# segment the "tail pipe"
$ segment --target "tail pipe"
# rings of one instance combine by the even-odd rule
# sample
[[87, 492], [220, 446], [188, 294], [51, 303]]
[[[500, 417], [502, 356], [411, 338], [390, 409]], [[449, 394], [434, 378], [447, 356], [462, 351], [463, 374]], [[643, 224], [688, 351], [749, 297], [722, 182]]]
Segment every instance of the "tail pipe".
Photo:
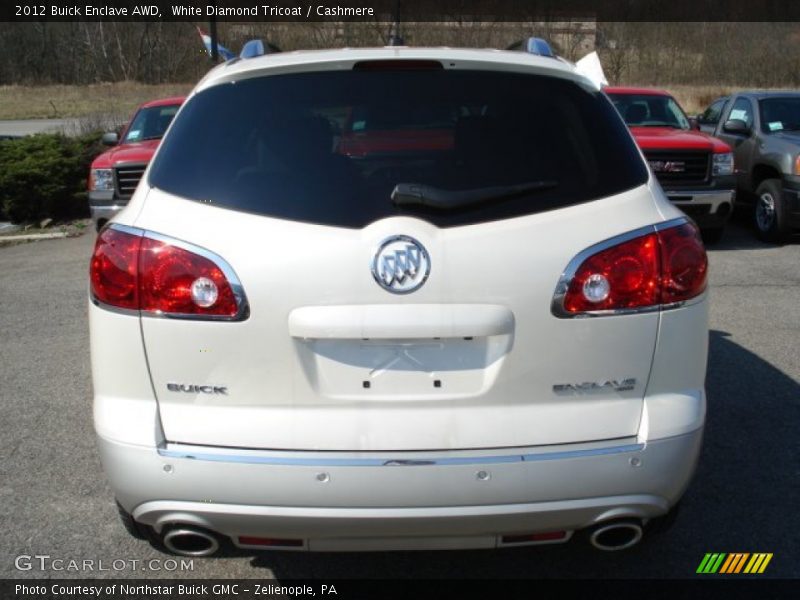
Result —
[[193, 557], [204, 557], [213, 555], [219, 550], [220, 546], [219, 541], [216, 536], [203, 530], [188, 526], [182, 526], [168, 531], [163, 537], [163, 544], [170, 551], [175, 554]]
[[591, 544], [596, 548], [605, 551], [617, 551], [627, 549], [635, 545], [642, 539], [643, 533], [643, 529], [642, 522], [637, 519], [621, 519], [595, 525], [589, 532], [589, 539]]

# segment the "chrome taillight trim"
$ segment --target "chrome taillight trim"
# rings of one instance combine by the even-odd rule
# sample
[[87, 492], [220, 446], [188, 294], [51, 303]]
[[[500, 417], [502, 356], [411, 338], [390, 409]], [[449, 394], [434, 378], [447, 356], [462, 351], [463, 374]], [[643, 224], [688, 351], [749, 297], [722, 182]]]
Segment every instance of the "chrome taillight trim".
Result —
[[109, 223], [104, 227], [139, 237], [147, 238], [189, 251], [211, 261], [222, 271], [231, 287], [237, 304], [237, 313], [231, 316], [223, 315], [203, 315], [179, 313], [165, 313], [161, 311], [149, 311], [119, 308], [102, 302], [90, 291], [90, 299], [97, 306], [116, 313], [130, 315], [137, 315], [145, 317], [203, 321], [243, 321], [249, 317], [249, 304], [242, 283], [229, 263], [219, 255], [207, 249], [189, 242], [151, 231], [116, 223]]
[[569, 287], [579, 268], [586, 259], [609, 248], [649, 234], [655, 233], [691, 222], [687, 216], [673, 219], [639, 228], [604, 240], [585, 249], [577, 254], [567, 265], [557, 283], [551, 304], [551, 312], [555, 317], [563, 319], [586, 318], [649, 313], [670, 310], [698, 303], [705, 298], [706, 292], [685, 301], [634, 308], [588, 311], [575, 313], [569, 312], [564, 308], [564, 300]]

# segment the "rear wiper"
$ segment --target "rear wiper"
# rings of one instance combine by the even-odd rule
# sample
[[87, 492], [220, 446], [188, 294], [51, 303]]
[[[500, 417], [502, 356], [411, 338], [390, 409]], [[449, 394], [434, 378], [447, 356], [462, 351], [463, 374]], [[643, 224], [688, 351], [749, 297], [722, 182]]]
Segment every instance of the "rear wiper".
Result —
[[558, 186], [558, 182], [553, 180], [539, 180], [504, 186], [497, 186], [464, 190], [445, 190], [424, 184], [412, 183], [398, 183], [394, 188], [391, 194], [392, 202], [396, 205], [418, 205], [440, 209], [453, 209], [491, 201], [509, 198], [536, 191], [548, 190]]

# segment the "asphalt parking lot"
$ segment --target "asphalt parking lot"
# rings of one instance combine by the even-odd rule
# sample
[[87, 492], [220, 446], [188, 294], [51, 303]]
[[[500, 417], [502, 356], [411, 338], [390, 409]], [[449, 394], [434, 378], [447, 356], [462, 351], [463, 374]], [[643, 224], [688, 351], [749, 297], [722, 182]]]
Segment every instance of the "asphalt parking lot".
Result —
[[[723, 242], [711, 249], [711, 339], [707, 383], [709, 410], [705, 444], [697, 474], [686, 495], [676, 527], [626, 552], [600, 553], [584, 543], [495, 551], [343, 554], [262, 553], [193, 560], [193, 569], [173, 571], [171, 565], [147, 561], [169, 558], [123, 531], [95, 449], [91, 420], [91, 389], [86, 311], [87, 266], [94, 235], [0, 248], [0, 532], [0, 577], [51, 577], [332, 578], [692, 577], [705, 552], [769, 552], [775, 554], [764, 576], [800, 578], [800, 510], [800, 444], [796, 443], [800, 413], [800, 240], [778, 247], [762, 244], [740, 225], [732, 225]], [[92, 561], [93, 571], [54, 570], [70, 561]], [[44, 571], [39, 563], [15, 560], [19, 555], [50, 555]]]

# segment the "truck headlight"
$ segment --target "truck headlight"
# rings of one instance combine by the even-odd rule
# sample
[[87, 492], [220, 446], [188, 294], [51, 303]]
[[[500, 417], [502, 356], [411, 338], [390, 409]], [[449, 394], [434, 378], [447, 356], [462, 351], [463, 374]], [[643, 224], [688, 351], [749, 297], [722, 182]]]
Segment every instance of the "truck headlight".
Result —
[[90, 172], [90, 176], [89, 189], [92, 191], [109, 191], [114, 189], [113, 176], [112, 169], [92, 169]]
[[719, 153], [713, 155], [712, 174], [713, 176], [731, 175], [734, 171], [734, 161], [732, 153]]

